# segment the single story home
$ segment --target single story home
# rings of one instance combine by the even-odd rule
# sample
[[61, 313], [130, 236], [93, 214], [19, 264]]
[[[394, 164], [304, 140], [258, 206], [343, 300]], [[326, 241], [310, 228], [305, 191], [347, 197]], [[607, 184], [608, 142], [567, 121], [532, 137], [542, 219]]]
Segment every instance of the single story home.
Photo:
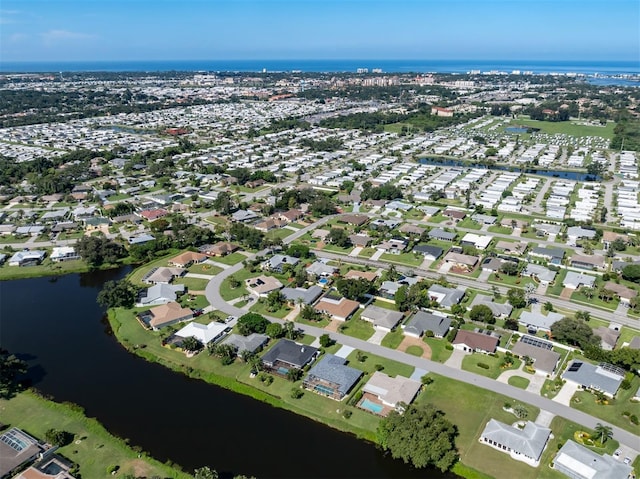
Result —
[[619, 325], [614, 325], [614, 323], [610, 323], [609, 327], [603, 326], [598, 327], [593, 330], [595, 336], [599, 337], [601, 341], [601, 348], [605, 350], [612, 350], [614, 349], [621, 334]]
[[374, 328], [389, 331], [393, 330], [396, 326], [404, 317], [403, 313], [380, 307], [373, 305], [368, 305], [363, 311], [360, 317], [364, 320], [373, 323]]
[[480, 235], [473, 233], [468, 233], [461, 239], [461, 245], [473, 246], [477, 249], [483, 250], [487, 248], [492, 241], [493, 237], [489, 235]]
[[320, 296], [324, 290], [320, 286], [314, 285], [306, 289], [301, 287], [293, 288], [288, 287], [281, 290], [281, 292], [288, 302], [295, 303], [301, 302], [304, 304], [309, 305], [316, 301]]
[[477, 294], [472, 301], [467, 307], [468, 310], [471, 310], [474, 306], [479, 305], [484, 305], [488, 307], [492, 312], [494, 317], [499, 318], [505, 318], [509, 317], [513, 309], [513, 307], [508, 303], [498, 303], [494, 302], [494, 297], [482, 294]]
[[501, 240], [496, 243], [495, 247], [496, 251], [500, 251], [507, 254], [519, 256], [523, 254], [526, 250], [528, 246], [527, 243], [521, 242], [513, 242]]
[[539, 310], [537, 311], [523, 311], [518, 319], [518, 322], [526, 327], [529, 331], [534, 332], [538, 330], [550, 331], [552, 325], [563, 318], [563, 315], [555, 312], [548, 312], [546, 316]]
[[454, 305], [460, 303], [465, 294], [464, 290], [444, 287], [438, 284], [433, 284], [428, 290], [429, 297], [441, 306], [445, 308], [449, 308]]
[[336, 400], [342, 400], [363, 375], [362, 371], [346, 365], [346, 359], [332, 354], [325, 354], [309, 371], [303, 382], [303, 386], [308, 389]]
[[311, 275], [318, 278], [323, 277], [327, 277], [332, 276], [339, 270], [334, 266], [332, 266], [322, 261], [316, 261], [306, 268], [306, 272]]
[[361, 234], [353, 234], [349, 236], [349, 238], [354, 247], [366, 247], [371, 243], [372, 239], [370, 236]]
[[632, 477], [633, 469], [631, 465], [626, 464], [610, 455], [606, 454], [601, 455], [569, 439], [565, 443], [553, 459], [553, 468], [559, 472], [572, 479], [593, 479], [597, 478], [608, 479], [627, 479]]
[[185, 274], [185, 270], [181, 268], [159, 267], [150, 270], [142, 279], [143, 282], [150, 284], [157, 284], [161, 283], [166, 284], [171, 283], [175, 277], [180, 277]]
[[127, 240], [129, 245], [134, 245], [143, 244], [152, 241], [154, 241], [156, 238], [152, 235], [146, 233], [142, 233], [140, 234], [131, 236], [127, 238]]
[[207, 255], [190, 251], [187, 251], [179, 255], [170, 259], [168, 263], [170, 266], [174, 266], [180, 268], [187, 268], [193, 264], [203, 263], [207, 259]]
[[527, 421], [522, 429], [509, 425], [503, 423], [494, 419], [490, 419], [480, 436], [480, 442], [490, 446], [502, 452], [508, 453], [513, 459], [521, 461], [536, 468], [539, 464], [539, 460], [551, 434], [551, 429], [540, 426], [531, 421]]
[[176, 301], [177, 297], [185, 291], [185, 284], [178, 284], [174, 285], [163, 283], [157, 283], [144, 290], [142, 290], [138, 298], [136, 306], [140, 307], [158, 305]]
[[540, 258], [555, 265], [561, 264], [565, 254], [564, 250], [559, 248], [541, 247], [538, 246], [533, 248], [529, 253], [529, 257]]
[[465, 269], [468, 271], [472, 270], [477, 264], [480, 259], [476, 256], [468, 255], [454, 252], [450, 251], [444, 256], [444, 261], [453, 265], [460, 268]]
[[261, 265], [261, 269], [275, 272], [282, 273], [285, 265], [289, 265], [294, 266], [299, 262], [299, 259], [292, 256], [285, 255], [281, 254], [276, 254], [262, 263]]
[[513, 354], [522, 358], [526, 356], [533, 360], [535, 369], [540, 372], [546, 374], [553, 374], [558, 364], [561, 355], [553, 350], [553, 344], [536, 337], [525, 335], [524, 334], [511, 350]]
[[607, 289], [615, 293], [616, 295], [622, 303], [629, 304], [632, 299], [637, 296], [637, 291], [621, 284], [616, 283], [612, 281], [608, 281], [604, 286], [604, 289]]
[[31, 266], [40, 264], [44, 259], [46, 255], [46, 251], [40, 250], [25, 250], [14, 253], [8, 261], [9, 266]]
[[211, 321], [207, 326], [199, 323], [191, 322], [175, 333], [175, 336], [182, 337], [180, 338], [194, 337], [200, 341], [203, 345], [207, 345], [209, 342], [214, 341], [224, 335], [227, 328], [226, 324], [215, 321]]
[[564, 287], [571, 289], [578, 289], [582, 287], [587, 287], [591, 288], [594, 286], [596, 279], [595, 277], [569, 270], [566, 275], [562, 283]]
[[333, 319], [341, 321], [345, 321], [355, 313], [360, 306], [359, 302], [345, 298], [335, 299], [325, 295], [314, 307], [315, 310], [321, 313], [329, 315]]
[[422, 254], [425, 258], [425, 259], [434, 261], [438, 259], [442, 255], [444, 251], [442, 248], [430, 245], [418, 245], [413, 248], [414, 253]]
[[578, 268], [587, 269], [604, 269], [606, 263], [604, 257], [600, 255], [587, 256], [574, 254], [569, 260], [570, 266]]
[[473, 331], [463, 330], [458, 330], [455, 338], [452, 344], [455, 348], [467, 352], [495, 353], [496, 350], [499, 343], [500, 338], [491, 334], [487, 334]]
[[401, 404], [408, 405], [412, 403], [421, 388], [421, 383], [412, 379], [401, 376], [391, 377], [379, 371], [374, 371], [369, 380], [362, 388], [363, 394], [362, 401], [358, 404], [359, 407], [375, 414], [385, 416], [393, 410], [398, 410], [402, 413]]
[[239, 246], [229, 242], [221, 241], [212, 245], [207, 244], [202, 246], [198, 248], [199, 252], [204, 254], [208, 256], [224, 256], [232, 253], [238, 250]]
[[376, 249], [385, 253], [399, 255], [404, 251], [408, 244], [407, 240], [398, 238], [395, 238], [382, 242], [376, 246]]
[[268, 336], [257, 333], [253, 333], [248, 336], [244, 336], [237, 334], [231, 334], [224, 339], [220, 344], [224, 344], [232, 346], [236, 351], [239, 357], [245, 350], [252, 354], [258, 351], [269, 341]]
[[147, 311], [141, 313], [137, 316], [141, 321], [153, 330], [158, 330], [164, 327], [183, 321], [191, 320], [193, 318], [193, 314], [192, 310], [188, 308], [184, 308], [179, 304], [175, 302], [171, 302], [157, 306]]
[[360, 214], [343, 214], [338, 217], [339, 222], [348, 224], [356, 226], [361, 226], [368, 222], [370, 218], [366, 215]]
[[625, 376], [625, 370], [606, 363], [602, 363], [597, 366], [583, 361], [573, 360], [567, 367], [565, 371], [562, 375], [563, 379], [570, 381], [586, 389], [598, 391], [612, 398], [614, 397], [617, 392], [619, 387]]
[[441, 241], [453, 242], [457, 236], [455, 232], [448, 232], [442, 229], [438, 228], [433, 228], [428, 234], [429, 238]]
[[280, 339], [272, 348], [263, 355], [261, 359], [264, 366], [269, 370], [285, 377], [290, 369], [302, 369], [316, 358], [318, 353], [318, 349], [314, 347], [297, 343], [287, 339]]
[[41, 454], [45, 452], [46, 448], [35, 438], [15, 427], [4, 431], [0, 436], [0, 477], [13, 477], [11, 473], [23, 465], [32, 461]]
[[262, 297], [266, 297], [270, 292], [281, 289], [283, 285], [277, 278], [270, 276], [262, 275], [257, 277], [245, 280], [245, 285], [247, 289], [252, 293], [258, 296]]
[[351, 270], [346, 273], [344, 277], [347, 279], [357, 279], [361, 278], [366, 280], [372, 282], [376, 280], [378, 276], [377, 272], [366, 272], [354, 270]]
[[451, 319], [445, 316], [437, 315], [422, 311], [417, 311], [407, 323], [402, 326], [404, 334], [419, 338], [423, 336], [425, 332], [430, 331], [433, 333], [434, 337], [441, 338], [445, 336], [449, 330], [451, 323]]
[[541, 284], [546, 285], [552, 283], [555, 279], [557, 272], [551, 270], [544, 266], [532, 263], [528, 263], [522, 275], [537, 279]]

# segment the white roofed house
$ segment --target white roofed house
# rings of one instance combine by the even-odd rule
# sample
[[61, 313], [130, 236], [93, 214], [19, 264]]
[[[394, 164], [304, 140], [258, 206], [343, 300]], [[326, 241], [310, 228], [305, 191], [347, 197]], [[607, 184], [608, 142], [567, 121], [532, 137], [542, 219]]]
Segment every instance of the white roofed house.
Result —
[[627, 479], [632, 477], [633, 467], [624, 463], [610, 455], [606, 454], [601, 455], [569, 439], [558, 452], [553, 460], [553, 468], [564, 475], [572, 479]]
[[31, 266], [40, 264], [44, 259], [46, 255], [46, 252], [41, 250], [24, 250], [15, 253], [8, 261], [9, 266]]
[[480, 436], [480, 442], [490, 446], [502, 452], [508, 453], [513, 459], [524, 462], [533, 467], [538, 467], [540, 459], [552, 431], [548, 428], [540, 426], [528, 420], [522, 429], [491, 419], [487, 424]]
[[50, 256], [50, 259], [54, 262], [60, 262], [78, 259], [80, 259], [80, 255], [76, 253], [74, 247], [65, 246], [63, 247], [54, 247]]
[[227, 325], [223, 323], [213, 321], [206, 325], [193, 322], [189, 323], [175, 333], [175, 336], [185, 339], [189, 337], [194, 337], [206, 346], [209, 342], [214, 341], [224, 335]]

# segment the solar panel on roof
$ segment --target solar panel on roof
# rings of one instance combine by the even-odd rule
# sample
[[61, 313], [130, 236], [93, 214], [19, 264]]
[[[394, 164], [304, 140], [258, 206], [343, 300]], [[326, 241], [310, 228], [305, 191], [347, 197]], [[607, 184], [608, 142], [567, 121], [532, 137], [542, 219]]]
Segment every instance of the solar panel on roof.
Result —
[[579, 370], [583, 363], [581, 362], [576, 362], [572, 364], [568, 370], [570, 372], [575, 372]]
[[520, 340], [522, 343], [537, 347], [548, 350], [553, 350], [553, 345], [548, 342], [532, 336], [525, 335]]

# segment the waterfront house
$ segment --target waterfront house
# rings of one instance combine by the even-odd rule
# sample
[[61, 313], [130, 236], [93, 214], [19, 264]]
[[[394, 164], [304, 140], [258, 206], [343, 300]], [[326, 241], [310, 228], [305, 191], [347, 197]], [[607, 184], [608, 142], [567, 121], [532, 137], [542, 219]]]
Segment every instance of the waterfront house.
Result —
[[136, 307], [153, 306], [175, 301], [179, 295], [183, 294], [185, 290], [185, 284], [178, 284], [174, 285], [163, 283], [158, 283], [142, 291], [140, 294], [137, 301]]
[[212, 321], [207, 325], [191, 322], [175, 333], [175, 336], [182, 338], [194, 337], [206, 346], [209, 342], [214, 341], [223, 336], [227, 328], [226, 324], [214, 321]]
[[303, 386], [308, 389], [336, 400], [342, 400], [357, 382], [364, 373], [359, 370], [346, 365], [346, 359], [332, 354], [325, 354], [309, 371], [303, 382]]
[[523, 428], [516, 427], [508, 425], [494, 419], [490, 419], [480, 436], [480, 442], [490, 446], [502, 452], [507, 453], [514, 459], [524, 462], [529, 465], [535, 467], [539, 466], [539, 460], [551, 434], [551, 429], [540, 426], [530, 421], [526, 422]]
[[231, 334], [219, 343], [232, 346], [236, 351], [239, 357], [245, 350], [251, 353], [255, 353], [263, 348], [269, 339], [268, 336], [257, 333], [253, 333], [248, 336], [244, 336], [237, 334]]
[[362, 400], [358, 403], [358, 407], [372, 413], [382, 416], [387, 416], [391, 411], [396, 410], [403, 413], [403, 405], [410, 405], [420, 390], [421, 386], [420, 382], [401, 376], [391, 377], [379, 371], [374, 371], [367, 383], [362, 387], [363, 395]]
[[193, 264], [203, 263], [207, 258], [205, 254], [187, 251], [177, 256], [172, 258], [168, 262], [169, 266], [174, 266], [180, 268], [187, 268]]
[[273, 347], [262, 356], [262, 362], [266, 369], [282, 376], [286, 376], [289, 370], [294, 369], [301, 369], [312, 362], [316, 357], [318, 353], [318, 349], [314, 347], [301, 344], [295, 342], [287, 339], [280, 339]]
[[626, 464], [610, 455], [606, 454], [601, 455], [569, 439], [564, 444], [553, 459], [553, 469], [572, 479], [628, 479], [632, 477], [633, 469], [631, 465]]
[[170, 302], [165, 304], [157, 306], [149, 310], [143, 312], [138, 315], [138, 318], [148, 327], [156, 331], [162, 328], [179, 322], [191, 320], [193, 317], [193, 311], [188, 308], [184, 308], [179, 304], [175, 302]]
[[18, 266], [22, 267], [38, 265], [43, 261], [46, 255], [46, 251], [40, 250], [25, 250], [14, 253], [8, 261], [9, 266]]

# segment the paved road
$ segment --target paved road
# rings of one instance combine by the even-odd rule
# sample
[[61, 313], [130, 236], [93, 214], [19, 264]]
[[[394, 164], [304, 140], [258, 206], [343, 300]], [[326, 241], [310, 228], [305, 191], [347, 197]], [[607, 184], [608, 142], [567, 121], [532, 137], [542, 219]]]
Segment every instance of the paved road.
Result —
[[[318, 337], [323, 334], [329, 334], [331, 338], [341, 344], [407, 364], [482, 388], [502, 394], [515, 400], [530, 404], [590, 428], [594, 428], [597, 423], [607, 424], [611, 426], [616, 440], [630, 447], [638, 448], [638, 436], [610, 424], [602, 420], [524, 390], [481, 376], [391, 349], [338, 333], [330, 332], [324, 329], [297, 323], [299, 327], [307, 334]], [[246, 311], [229, 304], [220, 297], [220, 287], [224, 279], [242, 269], [243, 265], [239, 263], [217, 275], [208, 284], [205, 291], [206, 298], [213, 307], [231, 315], [242, 316]], [[266, 316], [270, 321], [282, 323], [284, 320]], [[263, 250], [258, 255], [267, 253]], [[287, 240], [292, 241], [290, 236]], [[301, 229], [299, 233], [304, 234]]]

